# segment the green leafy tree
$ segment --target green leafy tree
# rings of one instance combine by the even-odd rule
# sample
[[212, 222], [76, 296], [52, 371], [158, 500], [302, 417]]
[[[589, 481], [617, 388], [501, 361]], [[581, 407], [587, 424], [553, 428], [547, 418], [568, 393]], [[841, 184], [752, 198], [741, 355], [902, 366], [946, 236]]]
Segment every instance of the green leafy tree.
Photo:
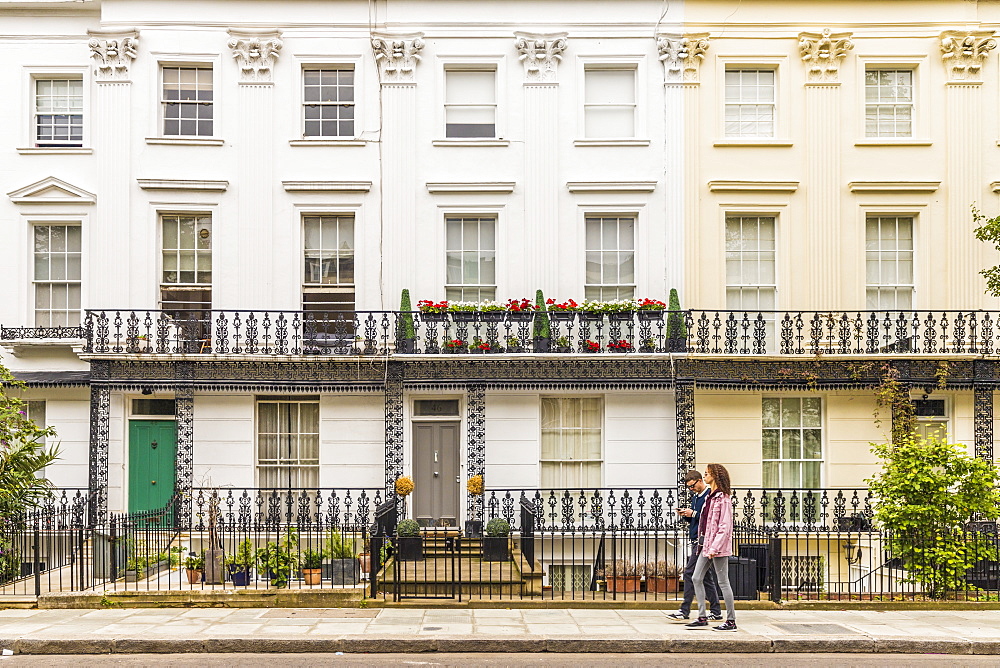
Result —
[[534, 324], [533, 336], [537, 339], [548, 339], [550, 336], [550, 325], [544, 296], [542, 289], [536, 290], [535, 305], [537, 309]]
[[[991, 244], [1000, 252], [1000, 216], [988, 218], [973, 205], [972, 210], [973, 221], [977, 224], [974, 230], [976, 238], [981, 241]], [[979, 272], [986, 280], [986, 294], [996, 297], [1000, 297], [1000, 266], [996, 266], [984, 269]]]
[[687, 332], [685, 322], [685, 315], [681, 309], [678, 292], [676, 288], [672, 288], [669, 293], [668, 306], [668, 312], [666, 328], [666, 336], [669, 341], [681, 341], [687, 339]]
[[16, 381], [7, 369], [0, 365], [0, 522], [34, 507], [50, 493], [51, 483], [39, 475], [42, 470], [58, 458], [57, 446], [45, 447], [44, 438], [56, 435], [52, 427], [39, 427], [27, 416], [27, 404], [12, 393], [23, 388], [23, 383]]
[[985, 534], [967, 531], [965, 526], [971, 519], [992, 520], [1000, 516], [1000, 492], [997, 488], [998, 474], [994, 463], [969, 456], [964, 446], [931, 437], [924, 438], [911, 434], [890, 443], [872, 444], [872, 450], [882, 461], [882, 471], [866, 481], [876, 499], [875, 518], [884, 530], [890, 556], [901, 559], [908, 581], [921, 585], [928, 595], [937, 599], [966, 587], [965, 573], [981, 559], [996, 559], [996, 548]]

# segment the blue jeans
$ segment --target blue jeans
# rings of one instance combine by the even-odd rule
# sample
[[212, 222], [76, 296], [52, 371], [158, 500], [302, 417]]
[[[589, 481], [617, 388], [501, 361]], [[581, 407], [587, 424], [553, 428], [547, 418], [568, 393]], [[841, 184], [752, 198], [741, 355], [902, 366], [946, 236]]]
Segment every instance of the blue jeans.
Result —
[[[684, 581], [684, 597], [680, 607], [681, 614], [689, 617], [695, 594], [693, 579], [695, 569], [699, 555], [699, 550], [696, 542], [691, 541], [692, 552], [687, 561], [683, 575]], [[714, 569], [709, 569], [706, 574], [705, 581], [706, 592], [710, 609], [713, 615], [721, 615], [721, 609], [718, 588]]]
[[734, 595], [729, 582], [728, 571], [729, 556], [721, 556], [710, 558], [706, 556], [699, 556], [696, 565], [693, 580], [696, 596], [699, 602], [699, 617], [705, 617], [706, 601], [705, 580], [710, 565], [712, 565], [718, 580], [719, 589], [721, 589], [727, 607], [727, 620], [735, 622]]

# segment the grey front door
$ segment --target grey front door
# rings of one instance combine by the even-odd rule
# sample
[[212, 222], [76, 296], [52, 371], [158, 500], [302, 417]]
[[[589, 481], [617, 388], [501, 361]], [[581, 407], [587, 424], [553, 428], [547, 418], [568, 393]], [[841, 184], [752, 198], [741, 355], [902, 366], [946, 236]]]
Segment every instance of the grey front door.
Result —
[[422, 525], [457, 527], [461, 484], [459, 463], [460, 422], [413, 423], [413, 445], [414, 481], [413, 504], [414, 516]]

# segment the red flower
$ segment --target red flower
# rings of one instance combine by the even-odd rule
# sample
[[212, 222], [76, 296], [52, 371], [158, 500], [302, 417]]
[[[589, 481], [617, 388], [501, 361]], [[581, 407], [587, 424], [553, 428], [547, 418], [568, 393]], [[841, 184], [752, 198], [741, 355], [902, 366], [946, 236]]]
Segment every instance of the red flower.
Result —
[[632, 345], [629, 341], [625, 340], [617, 340], [609, 342], [607, 346], [609, 350], [622, 351], [627, 351], [632, 350]]
[[599, 343], [591, 340], [587, 340], [583, 342], [584, 349], [588, 352], [595, 352], [599, 351], [601, 347]]

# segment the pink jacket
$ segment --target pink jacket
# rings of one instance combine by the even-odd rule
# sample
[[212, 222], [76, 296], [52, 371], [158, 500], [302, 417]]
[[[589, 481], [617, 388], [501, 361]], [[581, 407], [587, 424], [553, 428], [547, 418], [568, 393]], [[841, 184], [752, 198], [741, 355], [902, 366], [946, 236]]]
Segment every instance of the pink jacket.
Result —
[[704, 518], [702, 526], [702, 555], [727, 556], [732, 555], [733, 512], [733, 508], [730, 496], [715, 491], [706, 501], [707, 509], [703, 509]]

